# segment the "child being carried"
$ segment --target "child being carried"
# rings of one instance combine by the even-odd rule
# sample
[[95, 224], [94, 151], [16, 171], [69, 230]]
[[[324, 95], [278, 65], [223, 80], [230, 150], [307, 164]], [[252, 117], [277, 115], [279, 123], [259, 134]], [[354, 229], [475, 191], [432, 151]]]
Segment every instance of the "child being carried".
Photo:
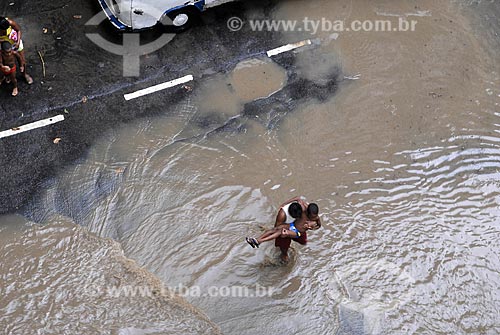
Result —
[[283, 224], [268, 230], [267, 230], [260, 236], [258, 238], [246, 237], [246, 242], [254, 248], [258, 246], [263, 242], [274, 240], [279, 237], [290, 238], [299, 238], [301, 235], [301, 231], [303, 232], [311, 228], [308, 222], [302, 219], [302, 208], [299, 203], [292, 203], [289, 208], [288, 211], [291, 217], [292, 217], [296, 220], [294, 222]]

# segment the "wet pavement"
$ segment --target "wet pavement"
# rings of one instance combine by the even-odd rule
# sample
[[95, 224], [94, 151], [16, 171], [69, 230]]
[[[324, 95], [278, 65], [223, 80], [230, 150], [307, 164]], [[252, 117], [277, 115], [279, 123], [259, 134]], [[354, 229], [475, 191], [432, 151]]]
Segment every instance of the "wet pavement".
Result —
[[[113, 43], [121, 43], [121, 36], [106, 20], [99, 27], [85, 26], [85, 22], [101, 11], [96, 1], [16, 1], [12, 6], [4, 2], [0, 7], [0, 12], [16, 20], [22, 27], [29, 71], [36, 81], [31, 87], [21, 81], [19, 98], [11, 98], [7, 89], [0, 90], [0, 129], [5, 130], [59, 114], [64, 115], [65, 121], [55, 125], [2, 139], [0, 146], [1, 181], [0, 213], [11, 211], [19, 208], [26, 202], [42, 180], [55, 174], [84, 153], [107, 130], [137, 118], [168, 113], [169, 107], [186, 96], [197, 82], [214, 74], [228, 72], [241, 61], [255, 56], [264, 55], [266, 51], [277, 46], [276, 33], [266, 32], [255, 34], [247, 28], [237, 32], [229, 32], [226, 23], [228, 18], [237, 15], [244, 18], [248, 13], [265, 18], [272, 6], [270, 1], [243, 2], [231, 3], [205, 11], [198, 26], [175, 37], [170, 43], [159, 50], [141, 58], [141, 73], [139, 77], [123, 78], [123, 58], [103, 50], [88, 39], [85, 33], [97, 33]], [[129, 102], [124, 101], [123, 94], [189, 74], [194, 74], [195, 81], [187, 87], [179, 87], [144, 98]], [[295, 97], [306, 96], [309, 90], [331, 91], [330, 88], [312, 87], [310, 83], [296, 78], [290, 82]], [[158, 39], [163, 32], [157, 29], [141, 33], [141, 45]], [[258, 114], [260, 106], [248, 105], [248, 113]], [[283, 59], [283, 64], [288, 68], [293, 60]], [[206, 124], [217, 124], [221, 120], [210, 121]], [[42, 58], [45, 65], [45, 77], [43, 71]], [[61, 140], [54, 144], [56, 138]]]

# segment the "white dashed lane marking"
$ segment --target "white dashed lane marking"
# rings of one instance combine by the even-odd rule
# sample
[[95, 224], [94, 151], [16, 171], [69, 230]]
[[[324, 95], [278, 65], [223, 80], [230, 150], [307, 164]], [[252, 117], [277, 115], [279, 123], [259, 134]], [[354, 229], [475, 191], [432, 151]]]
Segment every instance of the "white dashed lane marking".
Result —
[[129, 100], [137, 98], [146, 95], [162, 90], [183, 84], [191, 81], [194, 79], [192, 75], [188, 75], [174, 80], [160, 84], [143, 89], [132, 93], [126, 94], [124, 96], [125, 100]]
[[60, 122], [64, 120], [64, 116], [62, 115], [56, 115], [56, 116], [24, 125], [17, 127], [12, 128], [8, 130], [2, 131], [0, 133], [0, 138], [3, 138], [15, 135], [24, 132], [43, 127], [56, 123]]
[[270, 50], [267, 52], [267, 56], [270, 57], [289, 51], [308, 45], [312, 44], [311, 40], [307, 39], [309, 40], [306, 40], [291, 44], [289, 44]]
[[[193, 75], [186, 75], [186, 76], [163, 83], [123, 95], [126, 101], [130, 100], [154, 93], [165, 89], [174, 87], [194, 80]], [[56, 115], [56, 116], [24, 125], [0, 132], [0, 139], [18, 134], [24, 132], [43, 127], [59, 122], [64, 121], [64, 115]], [[305, 40], [295, 43], [289, 44], [267, 51], [267, 56], [270, 57], [286, 52], [294, 50], [304, 46], [310, 45], [312, 44], [311, 40]], [[279, 187], [279, 185], [275, 185], [275, 187]], [[358, 79], [357, 77], [352, 79]]]

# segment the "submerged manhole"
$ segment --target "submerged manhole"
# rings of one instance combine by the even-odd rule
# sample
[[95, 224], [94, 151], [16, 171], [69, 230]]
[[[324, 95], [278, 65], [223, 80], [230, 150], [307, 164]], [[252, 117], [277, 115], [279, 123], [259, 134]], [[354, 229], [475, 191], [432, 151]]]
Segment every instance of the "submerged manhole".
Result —
[[287, 77], [286, 70], [272, 61], [267, 59], [249, 59], [241, 62], [236, 66], [231, 75], [231, 83], [238, 97], [244, 102], [248, 102], [262, 98], [265, 98], [282, 89], [286, 83]]

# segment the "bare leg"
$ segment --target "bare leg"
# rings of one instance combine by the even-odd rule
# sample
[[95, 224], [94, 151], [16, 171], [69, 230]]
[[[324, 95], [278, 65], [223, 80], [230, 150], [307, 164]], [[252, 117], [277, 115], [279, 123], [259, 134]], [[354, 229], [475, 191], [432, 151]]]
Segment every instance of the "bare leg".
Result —
[[260, 235], [258, 239], [262, 239], [267, 237], [273, 234], [277, 231], [282, 231], [277, 229], [279, 228], [274, 228], [272, 229], [266, 230], [265, 232]]
[[291, 238], [287, 237], [280, 237], [275, 240], [275, 246], [280, 248], [281, 253], [280, 258], [284, 263], [288, 262], [289, 258], [288, 255], [288, 251], [290, 247], [292, 240]]
[[28, 84], [32, 84], [34, 82], [33, 81], [32, 77], [28, 74], [27, 75], [26, 69], [27, 67], [25, 58], [24, 54], [24, 50], [22, 51], [16, 52], [16, 56], [18, 60], [20, 67], [20, 71], [23, 76]]
[[289, 257], [287, 251], [283, 252], [283, 249], [280, 256], [280, 258], [281, 260], [286, 263], [289, 261]]
[[12, 73], [10, 76], [11, 82], [12, 82], [14, 87], [12, 92], [12, 96], [17, 96], [19, 92], [18, 91], [16, 75], [16, 73]]
[[265, 232], [258, 238], [257, 237], [257, 241], [260, 245], [260, 243], [276, 239], [277, 237], [281, 236], [283, 227], [277, 227], [275, 228]]
[[252, 247], [259, 247], [260, 244], [267, 241], [274, 240], [282, 235], [284, 229], [287, 229], [288, 225], [280, 225], [271, 229], [266, 231], [260, 236], [256, 239], [247, 237], [246, 240]]

